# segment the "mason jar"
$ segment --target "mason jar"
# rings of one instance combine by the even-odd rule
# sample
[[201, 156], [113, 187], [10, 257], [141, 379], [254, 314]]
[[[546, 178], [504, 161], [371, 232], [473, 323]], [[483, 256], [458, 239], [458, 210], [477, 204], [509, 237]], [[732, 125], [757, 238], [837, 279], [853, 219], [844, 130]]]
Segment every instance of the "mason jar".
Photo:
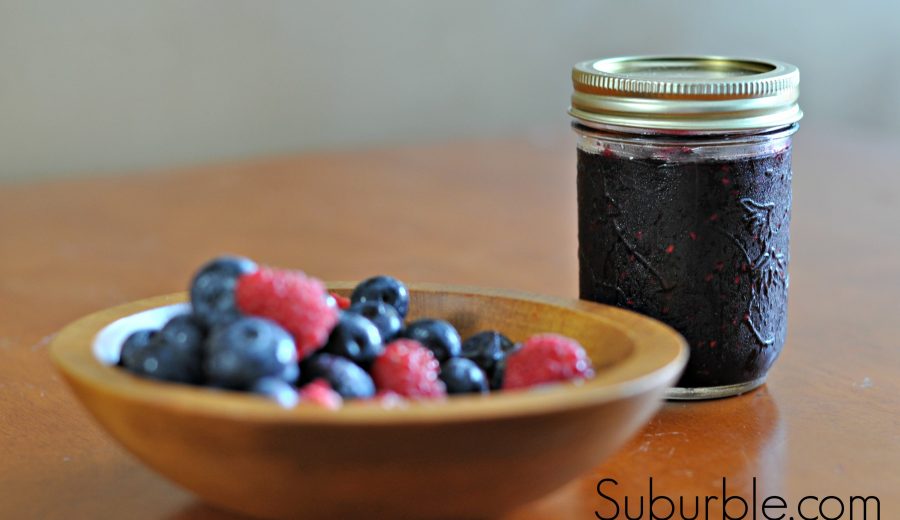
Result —
[[675, 399], [706, 399], [740, 394], [761, 385], [783, 347], [786, 333], [791, 202], [791, 138], [802, 115], [797, 103], [799, 79], [798, 68], [778, 61], [713, 57], [652, 57], [605, 58], [578, 63], [573, 70], [574, 91], [570, 111], [577, 136], [578, 170], [577, 178], [580, 297], [584, 299], [625, 307], [663, 321], [678, 330], [690, 344], [690, 360], [680, 381], [667, 397]]

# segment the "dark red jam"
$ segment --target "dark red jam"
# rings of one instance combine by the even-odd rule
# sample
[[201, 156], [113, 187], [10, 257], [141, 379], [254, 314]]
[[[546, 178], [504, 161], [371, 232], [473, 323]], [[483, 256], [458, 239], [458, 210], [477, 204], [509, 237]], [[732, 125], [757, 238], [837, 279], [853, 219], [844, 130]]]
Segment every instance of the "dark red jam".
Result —
[[690, 362], [678, 386], [690, 388], [733, 385], [763, 378], [783, 347], [786, 331], [791, 190], [790, 147], [732, 159], [696, 158], [688, 137], [684, 146], [672, 147], [652, 158], [633, 158], [606, 148], [594, 153], [578, 150], [578, 194], [580, 293], [582, 298], [632, 309], [670, 324], [686, 338], [691, 348]]

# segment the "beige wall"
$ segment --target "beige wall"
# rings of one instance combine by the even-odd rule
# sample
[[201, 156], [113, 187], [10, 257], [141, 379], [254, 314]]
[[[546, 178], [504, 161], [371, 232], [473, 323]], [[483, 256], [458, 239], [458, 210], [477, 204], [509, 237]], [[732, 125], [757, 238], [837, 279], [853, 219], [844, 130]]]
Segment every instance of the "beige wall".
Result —
[[577, 60], [607, 55], [647, 53], [708, 53], [770, 56], [800, 65], [806, 125], [834, 122], [900, 132], [900, 4], [887, 1], [833, 2], [774, 0], [750, 2], [698, 1], [522, 1], [502, 0], [428, 1], [170, 0], [142, 1], [0, 0], [0, 179], [138, 170], [303, 150], [503, 134], [534, 126], [565, 125], [570, 65]]

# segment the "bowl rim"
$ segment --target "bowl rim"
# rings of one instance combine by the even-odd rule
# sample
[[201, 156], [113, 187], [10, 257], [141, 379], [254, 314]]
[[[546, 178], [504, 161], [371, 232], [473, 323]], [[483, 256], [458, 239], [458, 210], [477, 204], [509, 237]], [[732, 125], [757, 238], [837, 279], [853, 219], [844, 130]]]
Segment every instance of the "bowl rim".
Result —
[[[142, 311], [185, 302], [188, 294], [183, 292], [143, 299], [98, 311], [70, 323], [55, 336], [49, 348], [52, 361], [71, 386], [87, 385], [93, 390], [112, 397], [127, 399], [191, 414], [261, 421], [313, 424], [377, 424], [469, 422], [566, 411], [592, 406], [672, 386], [686, 365], [689, 351], [685, 339], [674, 329], [652, 318], [622, 308], [581, 300], [536, 295], [512, 290], [429, 283], [412, 283], [407, 285], [411, 292], [440, 293], [520, 300], [560, 307], [589, 315], [618, 329], [634, 343], [631, 355], [603, 370], [590, 380], [577, 383], [566, 383], [525, 391], [514, 391], [482, 396], [455, 396], [441, 400], [405, 401], [401, 404], [386, 407], [372, 401], [347, 402], [340, 410], [330, 410], [315, 406], [280, 407], [276, 403], [252, 394], [143, 379], [97, 359], [94, 352], [94, 340], [99, 332], [116, 321]], [[325, 284], [330, 291], [351, 291], [357, 282], [329, 282]]]

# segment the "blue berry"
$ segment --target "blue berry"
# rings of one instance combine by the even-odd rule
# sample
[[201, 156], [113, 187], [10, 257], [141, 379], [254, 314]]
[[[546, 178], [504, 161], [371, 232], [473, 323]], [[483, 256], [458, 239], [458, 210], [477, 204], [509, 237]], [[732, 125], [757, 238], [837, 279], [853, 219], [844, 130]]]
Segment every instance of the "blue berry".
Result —
[[256, 271], [257, 265], [247, 258], [228, 256], [221, 256], [207, 263], [195, 275], [190, 286], [190, 296], [194, 314], [209, 327], [225, 324], [238, 318], [240, 314], [235, 299], [235, 292], [238, 280], [242, 276]]
[[236, 389], [249, 389], [259, 380], [266, 377], [275, 377], [290, 383], [295, 382], [299, 374], [296, 346], [291, 335], [273, 321], [256, 317], [243, 317], [213, 330], [206, 344], [206, 355], [204, 366], [208, 382], [215, 386]]
[[401, 318], [405, 318], [408, 312], [409, 304], [409, 293], [407, 287], [400, 281], [392, 277], [383, 275], [370, 278], [360, 283], [354, 290], [351, 296], [351, 300], [352, 304], [369, 301], [382, 301], [394, 307], [397, 311]]
[[123, 343], [121, 348], [119, 365], [120, 365], [132, 371], [139, 372], [139, 368], [142, 362], [140, 352], [150, 346], [158, 331], [151, 329], [145, 329], [136, 331], [129, 335]]
[[123, 361], [131, 370], [140, 375], [154, 379], [193, 384], [202, 382], [201, 360], [206, 329], [191, 314], [182, 314], [171, 318], [158, 333], [154, 334], [144, 348], [136, 349], [132, 346], [123, 345], [125, 359]]
[[206, 338], [206, 327], [194, 314], [182, 314], [171, 318], [163, 327], [155, 338], [156, 342], [173, 351], [183, 360], [185, 370], [190, 371], [192, 380], [199, 381], [201, 374], [201, 362], [204, 342]]
[[184, 360], [177, 351], [162, 343], [154, 341], [146, 348], [140, 351], [136, 356], [136, 366], [133, 370], [135, 374], [154, 379], [183, 383], [197, 383], [197, 377], [195, 372], [186, 366]]
[[430, 350], [434, 354], [438, 361], [443, 362], [450, 358], [459, 357], [461, 350], [461, 339], [455, 328], [447, 321], [432, 319], [421, 319], [408, 324], [405, 330], [401, 332], [401, 337], [412, 339], [417, 341]]
[[375, 386], [373, 380], [366, 371], [346, 358], [326, 353], [318, 353], [303, 362], [303, 382], [310, 382], [320, 378], [327, 380], [331, 387], [345, 399], [365, 399], [375, 396]]
[[290, 408], [298, 404], [300, 400], [299, 392], [290, 384], [279, 378], [269, 377], [265, 377], [255, 382], [251, 390], [256, 393], [268, 397], [280, 405], [285, 408]]
[[341, 312], [336, 326], [332, 329], [327, 342], [322, 351], [345, 357], [356, 363], [363, 365], [370, 364], [383, 350], [380, 333], [373, 323], [361, 315], [350, 312]]
[[504, 381], [507, 363], [507, 356], [497, 361], [491, 374], [489, 374], [489, 385], [491, 390], [498, 390], [502, 389], [503, 383]]
[[371, 300], [351, 305], [347, 312], [359, 314], [368, 319], [378, 330], [383, 343], [387, 343], [396, 337], [403, 326], [403, 320], [397, 311], [394, 307], [381, 301], [376, 301]]
[[204, 324], [194, 314], [181, 314], [173, 317], [167, 322], [159, 332], [159, 340], [172, 345], [182, 350], [186, 350], [194, 353], [198, 353], [205, 339], [207, 329]]
[[448, 394], [481, 393], [487, 393], [489, 386], [485, 374], [475, 363], [468, 359], [462, 358], [451, 358], [441, 365], [441, 371], [439, 376], [446, 386]]
[[[487, 330], [473, 335], [462, 343], [461, 356], [475, 362], [485, 373], [491, 381], [491, 388], [496, 389], [502, 385], [503, 371], [502, 366], [498, 369], [507, 355], [516, 349], [517, 345], [504, 335], [497, 331]], [[494, 383], [495, 378], [497, 379], [496, 387]]]

